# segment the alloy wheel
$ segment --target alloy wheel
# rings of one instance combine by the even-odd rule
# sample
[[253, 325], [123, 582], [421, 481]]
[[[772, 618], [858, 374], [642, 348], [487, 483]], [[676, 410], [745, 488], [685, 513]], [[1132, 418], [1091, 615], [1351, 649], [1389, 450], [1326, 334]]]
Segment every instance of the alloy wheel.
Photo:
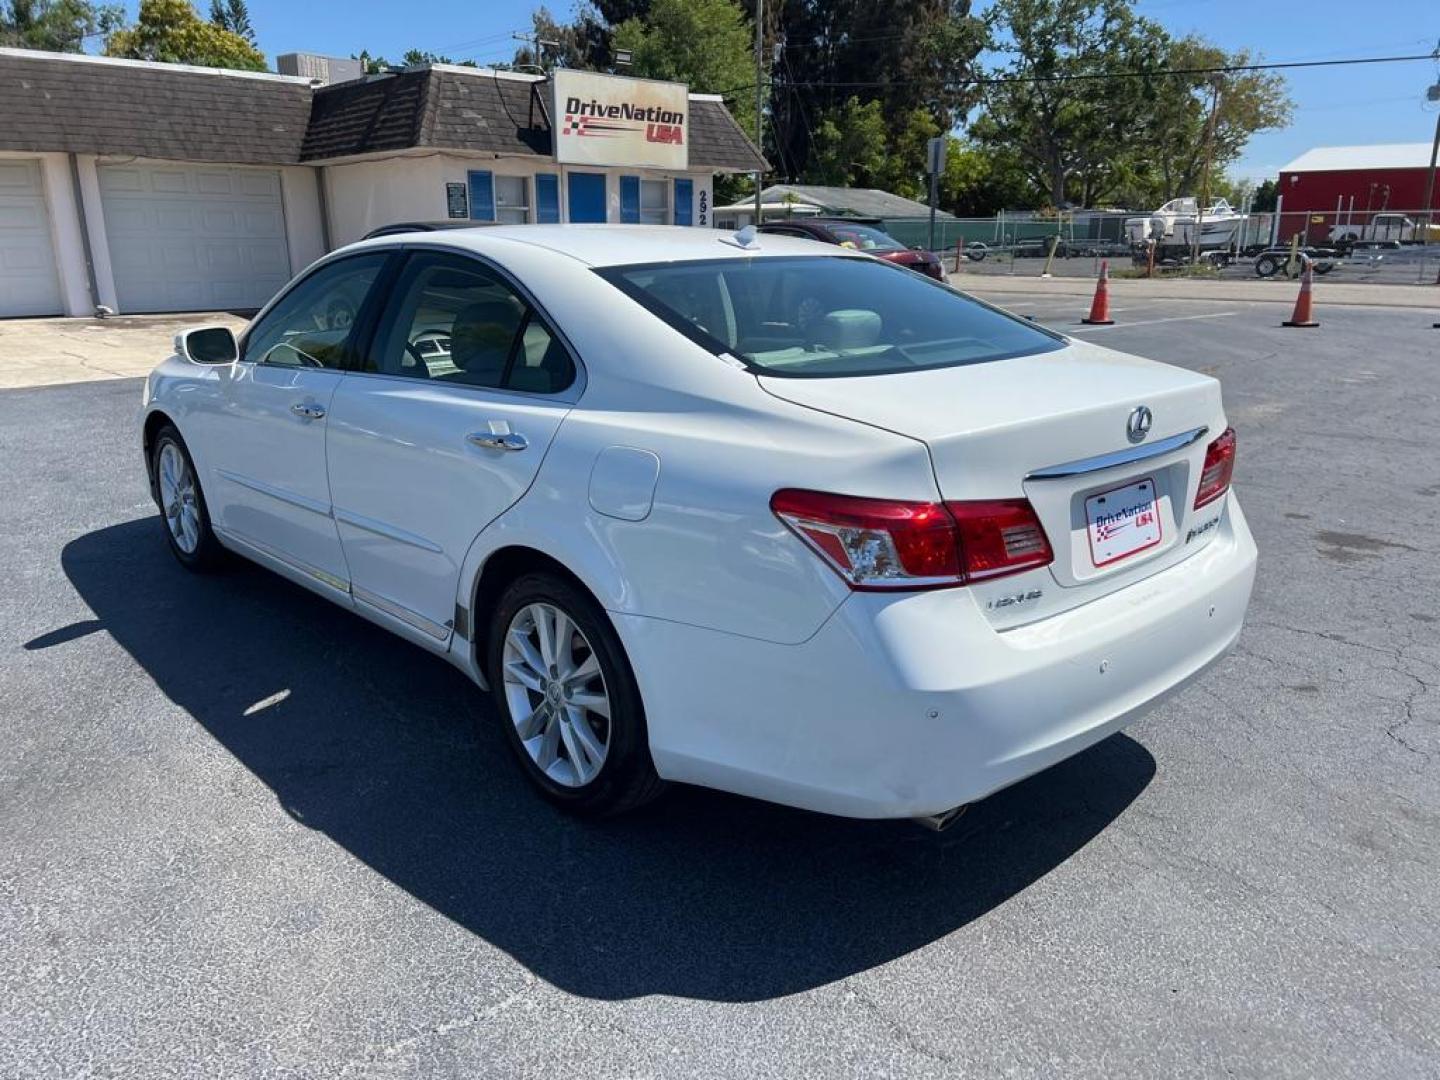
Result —
[[585, 635], [565, 612], [551, 603], [535, 602], [520, 609], [511, 620], [504, 643], [502, 657], [504, 691], [510, 715], [521, 742], [534, 764], [554, 782], [567, 787], [580, 787], [594, 780], [606, 760], [611, 734], [611, 705], [597, 655]]
[[175, 443], [167, 442], [162, 447], [158, 458], [157, 475], [161, 506], [172, 537], [178, 548], [186, 555], [194, 555], [198, 548], [201, 534], [199, 512], [194, 476], [184, 455]]

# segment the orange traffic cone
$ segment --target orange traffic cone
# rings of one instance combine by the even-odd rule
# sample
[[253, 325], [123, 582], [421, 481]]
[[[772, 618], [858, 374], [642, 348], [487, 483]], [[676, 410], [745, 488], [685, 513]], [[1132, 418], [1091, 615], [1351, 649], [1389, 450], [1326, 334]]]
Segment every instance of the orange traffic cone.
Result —
[[1108, 286], [1108, 260], [1102, 260], [1091, 309], [1088, 317], [1081, 319], [1083, 323], [1091, 325], [1111, 325], [1114, 321], [1110, 316]]
[[1291, 319], [1281, 323], [1286, 327], [1309, 328], [1320, 326], [1319, 322], [1313, 319], [1312, 300], [1313, 270], [1307, 261], [1302, 273], [1300, 289]]

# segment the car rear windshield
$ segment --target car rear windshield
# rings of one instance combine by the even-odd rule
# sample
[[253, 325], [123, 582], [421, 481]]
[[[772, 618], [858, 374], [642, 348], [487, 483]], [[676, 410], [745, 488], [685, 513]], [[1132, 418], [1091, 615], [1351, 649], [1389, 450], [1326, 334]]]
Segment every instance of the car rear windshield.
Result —
[[910, 270], [871, 259], [848, 256], [774, 257], [623, 266], [600, 269], [596, 272], [671, 325], [715, 353], [735, 355], [760, 374], [791, 377], [837, 377], [874, 375], [982, 363], [1059, 349], [1064, 339], [949, 289]]

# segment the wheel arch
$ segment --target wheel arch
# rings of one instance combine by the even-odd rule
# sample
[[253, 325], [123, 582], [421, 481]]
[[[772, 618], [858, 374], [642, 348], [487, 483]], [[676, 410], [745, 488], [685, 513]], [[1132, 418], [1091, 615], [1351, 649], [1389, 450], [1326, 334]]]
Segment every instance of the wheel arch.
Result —
[[154, 444], [160, 430], [166, 426], [174, 427], [178, 433], [179, 428], [175, 421], [163, 408], [154, 407], [145, 415], [142, 426], [142, 451], [148, 485], [153, 499], [158, 500], [154, 474], [151, 463]]
[[489, 639], [489, 614], [503, 591], [510, 583], [527, 573], [542, 571], [555, 573], [591, 597], [603, 611], [607, 606], [602, 596], [579, 574], [554, 555], [530, 544], [516, 541], [498, 546], [487, 553], [474, 576], [473, 583], [468, 592], [468, 615], [470, 647], [475, 670], [484, 677]]

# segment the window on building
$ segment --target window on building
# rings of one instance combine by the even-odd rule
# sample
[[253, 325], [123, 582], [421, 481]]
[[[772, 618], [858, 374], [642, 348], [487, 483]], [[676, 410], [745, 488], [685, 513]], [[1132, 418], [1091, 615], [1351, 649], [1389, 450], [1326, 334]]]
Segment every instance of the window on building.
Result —
[[521, 176], [506, 176], [496, 175], [494, 179], [495, 203], [495, 220], [503, 224], [523, 224], [529, 220], [528, 178]]
[[669, 199], [669, 183], [664, 180], [642, 179], [640, 183], [640, 196], [639, 219], [642, 224], [670, 224]]

